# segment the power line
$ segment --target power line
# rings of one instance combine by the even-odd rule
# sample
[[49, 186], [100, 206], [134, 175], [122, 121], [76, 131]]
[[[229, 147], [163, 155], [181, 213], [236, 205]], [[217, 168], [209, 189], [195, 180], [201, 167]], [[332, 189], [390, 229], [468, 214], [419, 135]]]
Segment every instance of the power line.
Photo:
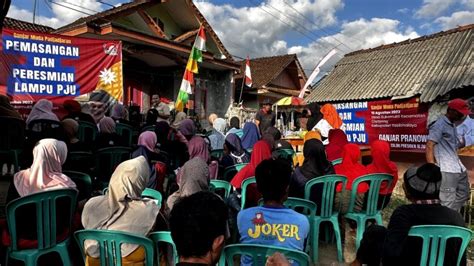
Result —
[[67, 8], [74, 11], [90, 16], [94, 14], [90, 14], [80, 10], [67, 6], [54, 1], [50, 0], [50, 3], [66, 8]]
[[102, 1], [97, 0], [97, 2], [101, 3], [105, 5], [107, 5], [111, 7], [115, 7], [115, 6], [109, 3]]

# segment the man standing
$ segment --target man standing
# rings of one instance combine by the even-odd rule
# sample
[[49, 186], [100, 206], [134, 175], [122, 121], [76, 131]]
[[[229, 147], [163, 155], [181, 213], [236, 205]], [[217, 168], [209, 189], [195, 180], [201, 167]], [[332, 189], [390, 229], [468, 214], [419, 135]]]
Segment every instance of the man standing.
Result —
[[152, 97], [151, 101], [152, 105], [151, 108], [156, 109], [158, 112], [158, 117], [157, 122], [161, 121], [165, 121], [168, 122], [170, 115], [170, 109], [168, 105], [162, 102], [161, 101], [160, 96], [157, 94], [153, 94]]
[[267, 128], [271, 127], [275, 125], [276, 117], [274, 113], [273, 113], [271, 109], [272, 105], [269, 99], [267, 99], [263, 102], [263, 106], [262, 109], [257, 112], [256, 117], [256, 124], [259, 128], [260, 132], [260, 134], [263, 134]]
[[460, 141], [457, 136], [456, 127], [455, 123], [463, 120], [470, 112], [468, 105], [463, 99], [453, 99], [448, 104], [448, 109], [446, 115], [439, 118], [435, 123], [430, 126], [428, 140], [426, 147], [426, 156], [427, 162], [436, 164], [441, 168], [442, 178], [439, 197], [443, 206], [459, 211], [469, 196], [469, 184], [468, 177], [465, 166], [461, 162], [457, 153], [458, 149], [463, 145], [464, 141]]

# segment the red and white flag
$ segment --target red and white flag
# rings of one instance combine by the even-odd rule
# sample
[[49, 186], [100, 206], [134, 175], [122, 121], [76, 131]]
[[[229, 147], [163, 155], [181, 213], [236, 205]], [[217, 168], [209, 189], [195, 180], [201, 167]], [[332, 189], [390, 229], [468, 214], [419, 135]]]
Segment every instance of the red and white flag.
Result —
[[251, 87], [252, 86], [252, 82], [251, 73], [249, 57], [247, 57], [245, 71], [245, 84], [247, 87]]

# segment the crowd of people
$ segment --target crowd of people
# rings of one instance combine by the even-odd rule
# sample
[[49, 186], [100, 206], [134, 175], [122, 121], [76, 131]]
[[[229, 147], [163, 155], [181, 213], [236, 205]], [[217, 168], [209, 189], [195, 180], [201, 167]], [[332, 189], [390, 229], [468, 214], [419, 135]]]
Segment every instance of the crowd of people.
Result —
[[[199, 131], [200, 125], [182, 112], [173, 115], [168, 106], [160, 101], [159, 95], [152, 95], [152, 107], [147, 113], [143, 123], [129, 120], [127, 108], [120, 104], [108, 105], [109, 100], [105, 95], [93, 94], [88, 105], [91, 110], [84, 112], [79, 102], [67, 100], [63, 107], [68, 113], [60, 118], [53, 111], [53, 103], [44, 99], [37, 102], [26, 120], [26, 129], [31, 130], [37, 119], [59, 122], [64, 132], [64, 138], [46, 137], [33, 144], [31, 152], [26, 145], [23, 153], [33, 154], [30, 165], [14, 173], [10, 187], [7, 202], [39, 192], [61, 188], [78, 189], [74, 181], [62, 172], [69, 153], [76, 151], [98, 151], [102, 148], [128, 146], [127, 142], [116, 131], [116, 124], [130, 124], [138, 133], [138, 137], [131, 146], [130, 159], [120, 163], [109, 178], [107, 194], [97, 191], [79, 203], [76, 211], [80, 221], [74, 223], [75, 230], [82, 229], [118, 230], [145, 236], [155, 231], [170, 231], [182, 264], [216, 264], [224, 245], [231, 243], [263, 244], [304, 251], [310, 231], [320, 229], [311, 227], [306, 216], [285, 207], [284, 203], [289, 197], [304, 198], [305, 186], [308, 181], [334, 174], [346, 176], [347, 182], [344, 187], [340, 183], [335, 189], [335, 203], [342, 217], [347, 211], [354, 181], [361, 176], [382, 172], [391, 176], [391, 182], [383, 182], [379, 192], [378, 209], [388, 206], [399, 176], [397, 165], [390, 160], [390, 143], [379, 139], [371, 143], [371, 164], [362, 165], [359, 145], [348, 143], [340, 117], [334, 117], [335, 108], [326, 105], [319, 110], [313, 109], [308, 124], [314, 128], [305, 135], [302, 162], [282, 156], [279, 150], [293, 148], [290, 144], [281, 138], [281, 133], [274, 126], [274, 116], [266, 106], [256, 118], [256, 122], [241, 123], [237, 117], [230, 118], [230, 123], [214, 114], [209, 117], [210, 130], [206, 132]], [[418, 260], [420, 243], [407, 242], [410, 226], [428, 224], [464, 225], [457, 205], [442, 206], [440, 202], [448, 200], [458, 203], [465, 199], [451, 199], [441, 181], [443, 176], [455, 174], [448, 171], [452, 165], [441, 161], [435, 155], [423, 166], [410, 168], [403, 175], [403, 186], [407, 199], [413, 203], [401, 206], [394, 211], [387, 229], [379, 225], [370, 225], [365, 234], [353, 265], [378, 263], [383, 260], [384, 265], [399, 265], [405, 262], [411, 264]], [[225, 177], [232, 187], [232, 193], [228, 198], [211, 193], [210, 179], [223, 179], [227, 169], [240, 164], [246, 164], [243, 168]], [[142, 265], [144, 256], [144, 249], [136, 245], [122, 246], [123, 265]], [[79, 124], [85, 122], [97, 125], [98, 135], [93, 143], [83, 143], [78, 137]], [[19, 114], [10, 106], [7, 96], [0, 95], [0, 115], [20, 120]], [[99, 265], [97, 243], [86, 242], [86, 265]], [[357, 188], [356, 211], [364, 210], [369, 183], [361, 183]], [[141, 194], [148, 187], [162, 193], [164, 199], [161, 209], [152, 200], [141, 198]], [[322, 186], [314, 186], [309, 199], [321, 210]], [[245, 208], [241, 209], [242, 183], [253, 176], [257, 182], [247, 187]], [[452, 242], [445, 260], [450, 266], [459, 242]], [[430, 134], [429, 139], [436, 145], [444, 134], [441, 129]], [[289, 263], [279, 253], [268, 259], [269, 263]], [[463, 180], [465, 168], [461, 167], [456, 177]], [[241, 261], [242, 265], [251, 265], [252, 261], [244, 256]], [[94, 170], [81, 165], [83, 172], [94, 174]], [[330, 130], [318, 130], [318, 123]], [[341, 159], [340, 164], [332, 165], [335, 159]]]

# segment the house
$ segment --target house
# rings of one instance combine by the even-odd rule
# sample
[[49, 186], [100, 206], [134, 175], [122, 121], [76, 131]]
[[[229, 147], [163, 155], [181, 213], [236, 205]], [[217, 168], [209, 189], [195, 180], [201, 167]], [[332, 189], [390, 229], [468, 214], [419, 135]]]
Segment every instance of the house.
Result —
[[34, 32], [45, 33], [50, 33], [54, 31], [54, 28], [52, 28], [48, 26], [37, 24], [35, 24], [19, 20], [12, 18], [6, 17], [4, 20], [3, 27], [12, 29], [19, 30]]
[[[296, 54], [282, 55], [269, 57], [255, 58], [250, 60], [250, 65], [252, 80], [252, 88], [243, 87], [242, 100], [245, 107], [257, 109], [265, 99], [269, 99], [274, 102], [284, 97], [291, 96], [298, 96], [307, 79], [306, 75], [298, 59]], [[242, 78], [245, 71], [245, 60], [240, 63], [240, 74], [235, 76], [235, 91], [234, 98], [237, 102], [240, 97], [240, 92], [242, 88]]]
[[[308, 102], [329, 103], [333, 104], [346, 125], [346, 132], [350, 141], [364, 146], [377, 139], [390, 141], [393, 159], [401, 164], [400, 175], [405, 167], [412, 164], [425, 162], [425, 148], [429, 123], [444, 114], [447, 102], [454, 98], [467, 99], [474, 96], [474, 66], [473, 61], [474, 41], [474, 23], [446, 31], [413, 39], [365, 50], [356, 51], [345, 55], [335, 66], [333, 70], [317, 85], [306, 99]], [[474, 178], [474, 160], [464, 156], [463, 160], [470, 173], [471, 178]]]
[[205, 28], [207, 50], [203, 55], [203, 61], [200, 65], [199, 72], [195, 77], [194, 93], [191, 97], [190, 106], [203, 120], [209, 113], [225, 114], [232, 97], [232, 80], [233, 72], [239, 69], [240, 65], [234, 62], [231, 56], [207, 21], [194, 4], [189, 0], [158, 1], [148, 0], [138, 0], [86, 17], [81, 18], [54, 31], [54, 33], [71, 36], [101, 39], [121, 40], [123, 49], [124, 103], [140, 105], [143, 112], [149, 109], [151, 95], [157, 93], [164, 97], [172, 100], [176, 99], [184, 71], [185, 66], [198, 30], [201, 24]]

